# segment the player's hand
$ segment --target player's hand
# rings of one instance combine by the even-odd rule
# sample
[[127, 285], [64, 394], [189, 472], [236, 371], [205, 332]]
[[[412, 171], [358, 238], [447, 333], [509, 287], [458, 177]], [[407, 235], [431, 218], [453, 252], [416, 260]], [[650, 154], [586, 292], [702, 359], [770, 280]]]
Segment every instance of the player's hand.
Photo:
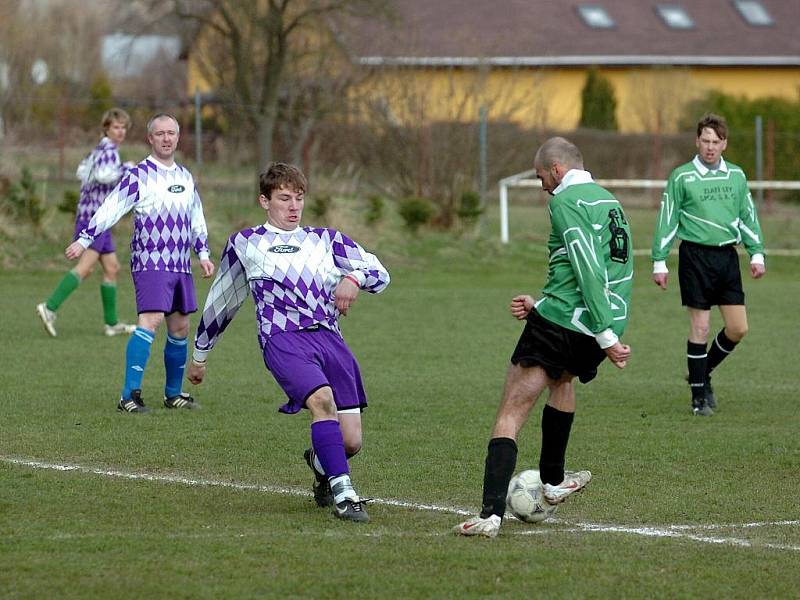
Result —
[[200, 266], [203, 274], [203, 278], [210, 278], [214, 273], [215, 268], [214, 263], [207, 259], [203, 259], [205, 260], [200, 260]]
[[190, 363], [187, 375], [188, 380], [194, 385], [201, 384], [205, 376], [206, 370], [206, 363], [200, 363], [192, 359]]
[[533, 308], [535, 303], [534, 298], [529, 295], [518, 295], [511, 300], [510, 310], [513, 316], [519, 320], [524, 320]]
[[623, 344], [618, 341], [612, 346], [604, 350], [610, 361], [619, 369], [623, 369], [626, 365], [631, 353], [631, 347]]
[[65, 255], [67, 259], [73, 260], [79, 258], [83, 253], [86, 249], [80, 243], [80, 242], [76, 240], [69, 245], [65, 250]]
[[360, 288], [350, 277], [343, 277], [340, 281], [334, 291], [335, 304], [337, 308], [342, 315], [347, 316], [350, 306], [356, 301]]
[[762, 278], [766, 271], [766, 268], [764, 264], [756, 263], [750, 263], [750, 269], [752, 278], [757, 279]]
[[664, 290], [668, 289], [667, 288], [667, 284], [668, 274], [666, 273], [652, 273], [652, 279], [655, 283], [657, 285]]

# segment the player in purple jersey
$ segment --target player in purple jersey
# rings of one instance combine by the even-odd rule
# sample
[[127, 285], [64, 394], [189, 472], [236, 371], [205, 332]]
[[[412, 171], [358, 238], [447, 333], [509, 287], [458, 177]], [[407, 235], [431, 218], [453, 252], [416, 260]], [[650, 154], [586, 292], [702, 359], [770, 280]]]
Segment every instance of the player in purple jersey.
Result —
[[230, 237], [222, 254], [219, 272], [210, 289], [196, 334], [194, 350], [188, 376], [193, 385], [202, 383], [206, 370], [206, 358], [249, 294], [255, 302], [258, 337], [265, 364], [289, 398], [279, 411], [292, 415], [307, 407], [311, 416], [311, 447], [303, 455], [315, 474], [314, 497], [319, 506], [334, 506], [334, 513], [338, 518], [367, 523], [368, 515], [350, 480], [348, 459], [360, 451], [362, 444], [361, 411], [368, 405], [357, 361], [342, 338], [338, 325], [339, 315], [347, 315], [360, 290], [378, 294], [389, 284], [389, 274], [377, 258], [341, 232], [331, 229], [300, 226], [307, 183], [305, 176], [295, 166], [274, 162], [260, 176], [260, 204], [267, 212], [267, 223], [237, 232]]
[[64, 252], [69, 259], [79, 258], [96, 238], [109, 229], [127, 212], [134, 211], [134, 229], [131, 245], [131, 268], [136, 294], [138, 325], [127, 345], [125, 381], [118, 407], [122, 412], [141, 413], [148, 412], [141, 397], [141, 384], [156, 330], [165, 319], [168, 333], [164, 353], [166, 379], [163, 404], [168, 408], [196, 408], [197, 404], [181, 389], [188, 350], [189, 314], [197, 310], [190, 260], [191, 249], [197, 253], [204, 278], [214, 273], [214, 265], [209, 259], [206, 225], [201, 203], [192, 177], [188, 170], [174, 161], [179, 135], [179, 126], [175, 118], [166, 114], [159, 114], [150, 119], [147, 128], [152, 154], [129, 171], [107, 197], [75, 241]]
[[[76, 211], [75, 238], [85, 228], [105, 197], [114, 187], [123, 175], [133, 165], [121, 162], [118, 149], [125, 139], [130, 123], [130, 116], [120, 108], [112, 108], [105, 113], [101, 122], [103, 136], [98, 144], [79, 166], [77, 176], [81, 181], [80, 196]], [[103, 272], [103, 280], [100, 287], [105, 323], [104, 333], [108, 336], [131, 333], [136, 327], [119, 321], [117, 316], [116, 295], [116, 283], [120, 265], [115, 252], [115, 247], [110, 229], [94, 240], [73, 269], [67, 272], [46, 301], [37, 305], [36, 310], [47, 332], [54, 338], [57, 334], [55, 327], [56, 312], [67, 298], [94, 269], [99, 261]]]

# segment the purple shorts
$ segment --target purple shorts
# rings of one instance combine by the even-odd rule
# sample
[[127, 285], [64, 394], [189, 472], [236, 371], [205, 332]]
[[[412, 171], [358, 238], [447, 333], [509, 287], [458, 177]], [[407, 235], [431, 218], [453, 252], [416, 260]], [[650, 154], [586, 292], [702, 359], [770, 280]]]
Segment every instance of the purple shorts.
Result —
[[[115, 253], [115, 246], [112, 235], [111, 230], [108, 230], [98, 235], [87, 249], [91, 249], [101, 254]], [[75, 225], [75, 229], [73, 241], [77, 240], [81, 231], [82, 231], [89, 225], [89, 221], [78, 221]]]
[[317, 329], [285, 332], [270, 336], [264, 348], [264, 362], [288, 397], [288, 402], [279, 408], [280, 413], [295, 414], [305, 407], [305, 400], [320, 387], [331, 386], [337, 410], [366, 409], [367, 401], [357, 361], [339, 334], [320, 326]]
[[167, 315], [176, 312], [187, 314], [196, 312], [197, 308], [193, 279], [191, 274], [160, 271], [137, 271], [132, 274], [136, 295], [137, 313], [152, 312], [161, 312]]

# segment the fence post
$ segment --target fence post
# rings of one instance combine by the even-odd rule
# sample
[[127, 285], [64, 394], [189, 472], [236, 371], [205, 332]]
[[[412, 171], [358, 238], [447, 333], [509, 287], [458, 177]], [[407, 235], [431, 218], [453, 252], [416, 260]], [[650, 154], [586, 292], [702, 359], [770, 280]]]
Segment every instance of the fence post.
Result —
[[[775, 176], [775, 120], [772, 118], [768, 118], [766, 132], [766, 145], [765, 168], [764, 177], [769, 180], [774, 180]], [[773, 191], [771, 188], [766, 191], [765, 199], [767, 212], [771, 212], [773, 208]]]
[[[755, 167], [756, 171], [755, 176], [756, 180], [763, 181], [763, 121], [761, 115], [756, 115], [755, 119]], [[759, 209], [763, 203], [764, 197], [763, 188], [759, 188], [757, 191], [757, 198]]]
[[480, 123], [479, 128], [479, 183], [480, 205], [481, 214], [480, 215], [480, 229], [482, 233], [485, 226], [485, 216], [487, 201], [487, 108], [485, 105], [480, 107], [479, 114]]
[[201, 101], [199, 87], [196, 87], [195, 92], [194, 105], [195, 103], [195, 139], [196, 161], [198, 166], [202, 165], [202, 136]]
[[500, 186], [500, 193], [499, 197], [500, 201], [500, 214], [501, 236], [501, 243], [508, 244], [509, 240], [508, 221], [508, 187], [505, 181], [501, 181]]

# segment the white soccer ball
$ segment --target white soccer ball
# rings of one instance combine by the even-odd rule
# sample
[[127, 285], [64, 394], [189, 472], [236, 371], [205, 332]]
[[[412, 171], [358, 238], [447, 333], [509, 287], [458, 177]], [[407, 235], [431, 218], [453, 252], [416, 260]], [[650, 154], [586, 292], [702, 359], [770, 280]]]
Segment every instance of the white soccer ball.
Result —
[[510, 482], [507, 495], [507, 507], [512, 514], [522, 521], [532, 523], [541, 522], [553, 515], [557, 509], [557, 505], [551, 505], [543, 498], [543, 485], [538, 470], [525, 470], [513, 477]]

